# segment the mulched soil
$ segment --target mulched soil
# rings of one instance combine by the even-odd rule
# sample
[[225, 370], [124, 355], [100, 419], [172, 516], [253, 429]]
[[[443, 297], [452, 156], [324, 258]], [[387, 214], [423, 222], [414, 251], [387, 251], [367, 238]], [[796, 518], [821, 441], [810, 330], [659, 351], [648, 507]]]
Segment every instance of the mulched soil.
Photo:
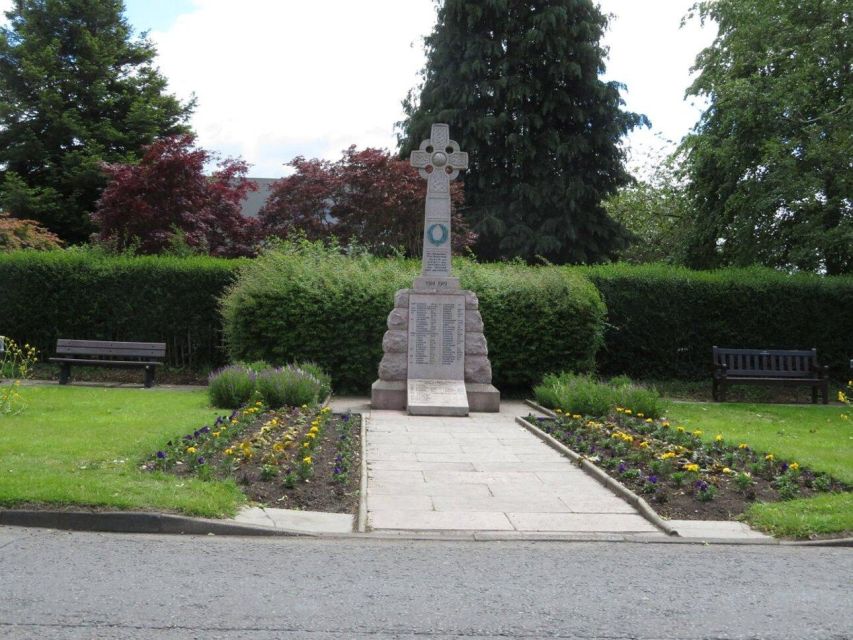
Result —
[[[313, 472], [310, 477], [296, 479], [290, 487], [284, 480], [289, 473], [297, 471], [300, 454], [288, 453], [290, 461], [276, 466], [273, 476], [264, 476], [264, 459], [271, 449], [263, 444], [251, 459], [241, 459], [239, 464], [231, 465], [235, 457], [224, 454], [224, 446], [205, 462], [215, 479], [233, 478], [250, 501], [265, 507], [356, 514], [358, 510], [361, 472], [361, 414], [331, 414], [311, 453]], [[287, 412], [259, 413], [250, 426], [229, 444], [237, 451], [239, 443], [255, 441], [262, 434], [261, 430], [272, 415], [282, 419], [281, 432], [289, 425]], [[338, 446], [344, 435], [348, 436], [349, 469], [343, 478], [335, 476], [334, 469], [340, 465]], [[179, 465], [167, 469], [180, 477], [198, 472], [187, 465]], [[301, 430], [304, 437], [305, 424]]]
[[[325, 428], [320, 443], [313, 452], [314, 474], [304, 481], [299, 481], [291, 488], [286, 488], [282, 483], [282, 477], [288, 469], [282, 469], [281, 475], [269, 480], [262, 479], [260, 461], [250, 461], [242, 464], [235, 475], [238, 484], [251, 501], [262, 504], [267, 507], [356, 514], [358, 510], [361, 470], [361, 415], [352, 413], [346, 423], [341, 423], [342, 415], [336, 415], [331, 419], [339, 425], [346, 424], [352, 441], [352, 459], [345, 483], [336, 480], [333, 473], [336, 464], [338, 431], [330, 425]], [[251, 430], [246, 437], [251, 438], [254, 434]], [[260, 421], [255, 431], [260, 428]]]
[[[747, 491], [741, 491], [732, 475], [720, 472], [726, 466], [722, 456], [725, 450], [733, 450], [728, 447], [715, 451], [711, 445], [701, 446], [674, 466], [678, 470], [684, 462], [698, 461], [702, 469], [701, 477], [689, 474], [681, 488], [661, 477], [653, 485], [649, 479], [656, 472], [649, 467], [654, 458], [642, 461], [626, 459], [626, 453], [615, 452], [608, 446], [601, 446], [601, 433], [585, 427], [572, 426], [568, 428], [559, 427], [572, 424], [567, 422], [528, 416], [527, 420], [584, 457], [596, 457], [591, 462], [632, 491], [645, 499], [658, 514], [667, 519], [701, 520], [736, 520], [756, 502], [774, 502], [783, 499], [774, 483], [784, 462], [775, 460], [774, 467], [768, 467], [766, 475], [752, 474], [752, 485]], [[808, 498], [821, 493], [813, 487], [816, 474], [806, 468], [800, 468], [797, 485], [797, 498]], [[648, 434], [644, 435], [631, 429], [631, 420], [620, 417], [617, 430], [633, 435], [635, 439], [628, 449], [627, 455], [636, 450], [641, 441], [654, 439]], [[705, 501], [697, 499], [697, 478], [712, 485], [715, 493], [712, 499]], [[829, 491], [845, 491], [851, 489], [840, 482], [830, 478]], [[615, 422], [605, 421], [608, 431], [614, 430]], [[757, 459], [763, 459], [763, 453], [750, 452]], [[639, 471], [639, 475], [625, 474], [625, 470]], [[732, 466], [735, 471], [746, 470], [745, 466]]]

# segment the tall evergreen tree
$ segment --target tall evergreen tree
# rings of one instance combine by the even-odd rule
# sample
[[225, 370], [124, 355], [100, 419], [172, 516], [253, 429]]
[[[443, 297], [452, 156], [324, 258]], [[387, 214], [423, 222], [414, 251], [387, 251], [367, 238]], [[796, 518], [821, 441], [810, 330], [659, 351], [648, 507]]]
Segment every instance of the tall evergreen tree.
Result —
[[591, 262], [606, 259], [627, 244], [628, 232], [606, 214], [601, 202], [629, 179], [618, 142], [631, 128], [648, 122], [643, 116], [621, 110], [620, 84], [601, 80], [606, 52], [599, 44], [608, 20], [590, 0], [444, 0], [439, 7], [436, 28], [426, 40], [427, 61], [422, 86], [403, 102], [407, 118], [398, 126], [401, 152], [404, 156], [428, 136], [432, 122], [447, 122], [452, 136], [470, 156], [469, 170], [464, 175], [466, 214], [480, 238], [475, 251], [485, 259], [519, 256], [530, 261], [540, 256], [554, 262]]
[[125, 17], [123, 0], [16, 0], [6, 15], [9, 23], [0, 29], [0, 206], [16, 217], [35, 219], [69, 242], [84, 241], [93, 229], [89, 216], [106, 181], [100, 168], [102, 162], [128, 162], [140, 157], [142, 148], [158, 136], [186, 131], [185, 123], [195, 103], [184, 104], [164, 92], [167, 82], [154, 66], [155, 48], [144, 36], [135, 39]]
[[725, 265], [761, 264], [786, 269], [812, 270], [832, 274], [853, 273], [853, 85], [851, 31], [852, 0], [718, 0], [698, 2], [695, 8], [701, 19], [718, 23], [718, 34], [713, 44], [698, 54], [696, 66], [700, 73], [687, 93], [708, 98], [709, 104], [692, 134], [682, 142], [695, 218], [688, 248], [689, 265], [703, 269]]

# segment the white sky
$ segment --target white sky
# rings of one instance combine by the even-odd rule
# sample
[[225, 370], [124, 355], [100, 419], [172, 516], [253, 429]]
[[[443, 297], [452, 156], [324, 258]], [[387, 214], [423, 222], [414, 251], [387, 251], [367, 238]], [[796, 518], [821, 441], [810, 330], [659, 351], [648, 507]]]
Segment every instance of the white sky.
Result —
[[[418, 80], [417, 72], [424, 64], [422, 38], [433, 29], [435, 14], [433, 0], [225, 0], [192, 0], [178, 16], [172, 16], [149, 34], [158, 48], [160, 71], [169, 79], [169, 90], [184, 99], [194, 92], [199, 104], [191, 122], [201, 146], [226, 156], [240, 156], [251, 164], [250, 176], [277, 178], [285, 174], [285, 164], [297, 155], [337, 159], [348, 145], [395, 148], [394, 123], [402, 118], [401, 101]], [[700, 111], [683, 101], [695, 55], [714, 38], [713, 28], [700, 29], [696, 21], [679, 30], [679, 22], [694, 0], [599, 0], [602, 10], [615, 15], [604, 43], [611, 48], [606, 78], [627, 84], [626, 108], [648, 115], [654, 130], [632, 134], [629, 140], [633, 165], [641, 164], [648, 151], [661, 146], [655, 135], [677, 141], [695, 124]], [[10, 0], [0, 0], [0, 9], [10, 6]], [[134, 24], [139, 32], [153, 25]]]

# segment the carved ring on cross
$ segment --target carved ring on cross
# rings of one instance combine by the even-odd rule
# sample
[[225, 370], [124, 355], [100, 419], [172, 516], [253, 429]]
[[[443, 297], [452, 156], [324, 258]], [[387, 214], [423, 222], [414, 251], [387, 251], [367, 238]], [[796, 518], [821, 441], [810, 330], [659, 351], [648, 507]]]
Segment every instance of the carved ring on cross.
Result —
[[459, 175], [459, 169], [468, 169], [468, 154], [460, 151], [459, 143], [449, 139], [447, 125], [434, 125], [432, 137], [422, 142], [419, 150], [411, 152], [410, 161], [412, 166], [418, 168], [420, 176], [425, 179], [429, 179], [430, 174], [435, 171], [442, 171], [446, 173], [450, 181], [454, 180]]

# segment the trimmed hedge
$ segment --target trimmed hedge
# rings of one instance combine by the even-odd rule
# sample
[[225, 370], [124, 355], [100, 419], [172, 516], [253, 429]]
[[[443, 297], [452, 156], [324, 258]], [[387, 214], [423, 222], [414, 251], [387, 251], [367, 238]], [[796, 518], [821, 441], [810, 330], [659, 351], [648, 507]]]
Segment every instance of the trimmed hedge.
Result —
[[226, 357], [223, 347], [217, 299], [236, 276], [237, 268], [243, 261], [201, 257], [183, 258], [110, 256], [91, 249], [47, 252], [23, 251], [0, 255], [0, 333], [37, 347], [43, 357], [54, 354], [57, 338], [157, 342], [166, 342], [168, 365], [203, 369], [224, 364]]
[[710, 376], [711, 347], [799, 349], [817, 347], [819, 361], [830, 366], [832, 377], [846, 380], [849, 376], [848, 359], [853, 357], [853, 278], [809, 275], [788, 275], [765, 268], [733, 269], [703, 272], [663, 265], [636, 266], [618, 264], [572, 269], [587, 275], [601, 292], [608, 310], [605, 346], [598, 354], [599, 370], [606, 374], [627, 374], [635, 378], [656, 379], [678, 378], [703, 379]]
[[[226, 338], [233, 360], [264, 360], [278, 364], [296, 360], [313, 360], [331, 374], [338, 390], [365, 392], [377, 376], [383, 336], [396, 289], [410, 287], [420, 265], [414, 261], [370, 258], [366, 256], [351, 258], [314, 247], [268, 253], [243, 268], [240, 278], [224, 297], [222, 307]], [[604, 307], [593, 285], [580, 274], [569, 274], [558, 268], [475, 264], [457, 259], [454, 266], [463, 286], [478, 292], [493, 369], [493, 381], [501, 390], [530, 387], [549, 371], [562, 369], [589, 370], [594, 366], [595, 351], [601, 344]]]

